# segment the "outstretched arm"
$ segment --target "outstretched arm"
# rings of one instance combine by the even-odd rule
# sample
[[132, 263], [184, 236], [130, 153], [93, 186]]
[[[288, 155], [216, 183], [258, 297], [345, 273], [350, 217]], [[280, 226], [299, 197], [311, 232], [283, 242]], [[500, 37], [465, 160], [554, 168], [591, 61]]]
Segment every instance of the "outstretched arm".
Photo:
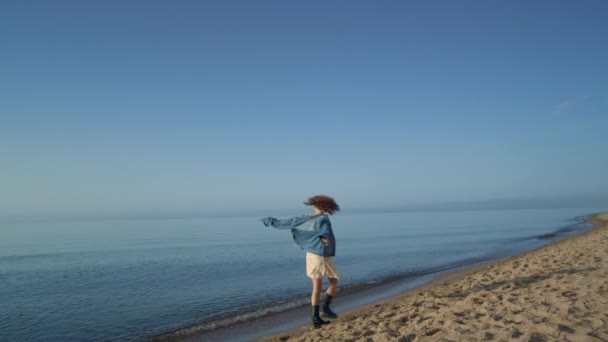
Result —
[[297, 217], [292, 218], [288, 219], [279, 219], [271, 217], [261, 218], [262, 223], [266, 226], [270, 226], [277, 229], [288, 229], [292, 228], [293, 224], [297, 218]]

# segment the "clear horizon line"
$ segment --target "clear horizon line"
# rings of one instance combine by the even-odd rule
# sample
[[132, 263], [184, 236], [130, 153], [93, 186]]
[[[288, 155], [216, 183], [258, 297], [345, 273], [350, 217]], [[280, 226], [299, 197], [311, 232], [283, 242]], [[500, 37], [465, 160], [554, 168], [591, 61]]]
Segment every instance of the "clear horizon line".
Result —
[[[608, 194], [595, 194], [591, 196], [581, 197], [530, 198], [524, 199], [496, 199], [465, 201], [441, 202], [376, 206], [362, 206], [345, 209], [340, 212], [344, 214], [359, 214], [440, 211], [500, 210], [542, 209], [557, 208], [586, 208], [606, 206], [608, 211]], [[176, 209], [163, 210], [155, 209], [135, 210], [127, 212], [114, 211], [98, 212], [70, 213], [21, 214], [11, 215], [0, 215], [0, 223], [36, 222], [80, 221], [142, 220], [151, 219], [185, 219], [239, 217], [267, 216], [271, 214], [276, 216], [285, 215], [296, 215], [302, 212], [301, 208], [292, 208], [262, 209], [244, 209], [205, 211], [193, 209], [184, 210]]]

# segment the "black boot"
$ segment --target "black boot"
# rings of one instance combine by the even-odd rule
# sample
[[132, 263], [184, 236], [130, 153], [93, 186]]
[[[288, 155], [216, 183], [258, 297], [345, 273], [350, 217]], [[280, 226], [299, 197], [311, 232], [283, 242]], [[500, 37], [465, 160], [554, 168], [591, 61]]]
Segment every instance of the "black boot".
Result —
[[320, 328], [322, 325], [330, 323], [329, 321], [326, 321], [320, 318], [319, 313], [319, 307], [317, 304], [316, 306], [312, 306], [312, 324], [314, 328]]
[[323, 316], [326, 317], [332, 318], [336, 318], [339, 316], [329, 308], [333, 297], [330, 295], [326, 293], [325, 295], [324, 302], [322, 308]]

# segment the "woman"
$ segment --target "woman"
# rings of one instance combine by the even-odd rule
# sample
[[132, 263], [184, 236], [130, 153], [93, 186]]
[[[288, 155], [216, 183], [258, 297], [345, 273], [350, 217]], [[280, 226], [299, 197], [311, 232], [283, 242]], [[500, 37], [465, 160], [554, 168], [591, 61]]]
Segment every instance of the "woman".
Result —
[[312, 293], [311, 297], [312, 313], [312, 324], [316, 329], [331, 322], [321, 319], [319, 313], [319, 304], [323, 278], [328, 278], [330, 284], [326, 291], [322, 311], [324, 317], [337, 318], [337, 314], [331, 310], [330, 305], [336, 291], [338, 280], [340, 276], [332, 257], [335, 257], [335, 247], [336, 243], [329, 218], [327, 214], [331, 215], [340, 210], [333, 198], [323, 195], [317, 195], [308, 199], [304, 204], [314, 206], [314, 213], [282, 220], [271, 217], [263, 218], [262, 221], [265, 226], [271, 226], [278, 229], [290, 229], [295, 244], [306, 252], [306, 267], [307, 275], [312, 281]]

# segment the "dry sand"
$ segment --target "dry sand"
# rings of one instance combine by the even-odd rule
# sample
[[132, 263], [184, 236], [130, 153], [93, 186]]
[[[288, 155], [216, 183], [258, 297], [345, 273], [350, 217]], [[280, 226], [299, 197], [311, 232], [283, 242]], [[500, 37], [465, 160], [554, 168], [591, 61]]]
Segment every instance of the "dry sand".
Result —
[[446, 276], [425, 286], [381, 302], [343, 313], [330, 324], [317, 329], [306, 326], [265, 338], [260, 341], [485, 341], [608, 341], [608, 213], [589, 218], [595, 228], [578, 235], [563, 239], [529, 252]]

